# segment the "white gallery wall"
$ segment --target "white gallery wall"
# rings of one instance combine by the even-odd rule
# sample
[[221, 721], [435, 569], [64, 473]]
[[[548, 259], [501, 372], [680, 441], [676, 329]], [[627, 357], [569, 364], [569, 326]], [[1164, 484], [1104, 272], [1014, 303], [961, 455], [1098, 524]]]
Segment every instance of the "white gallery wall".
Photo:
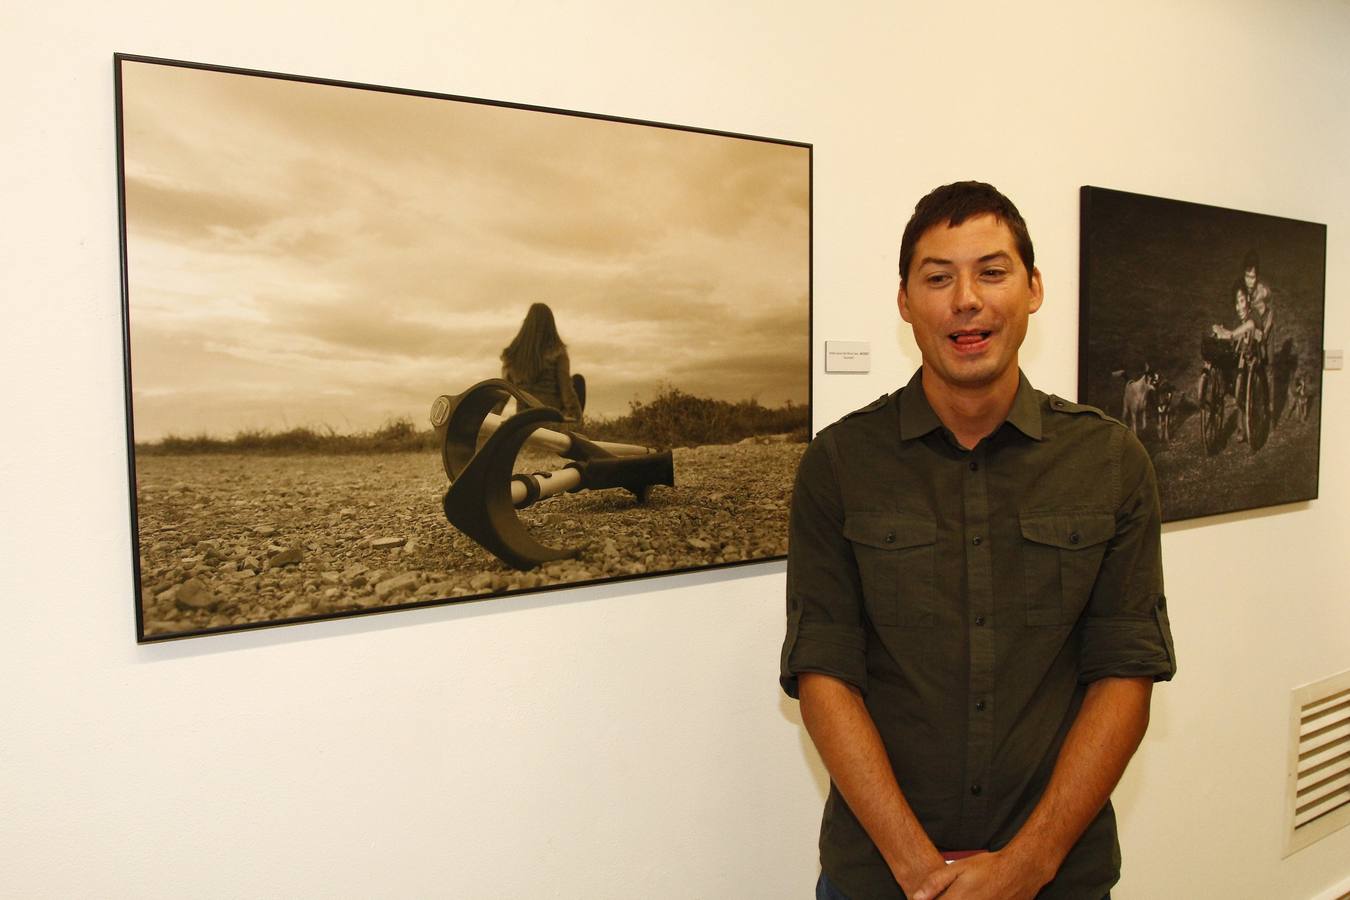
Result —
[[[810, 896], [824, 775], [776, 678], [784, 573], [782, 563], [149, 646], [135, 646], [123, 396], [111, 53], [120, 51], [584, 110], [814, 143], [814, 395], [818, 427], [903, 382], [919, 359], [893, 308], [897, 239], [915, 199], [936, 184], [972, 176], [994, 182], [1016, 199], [1032, 228], [1048, 293], [1022, 358], [1039, 387], [1073, 397], [1076, 379], [1078, 186], [1091, 184], [1322, 222], [1329, 226], [1326, 337], [1332, 349], [1350, 343], [1350, 114], [1350, 2], [1101, 3], [715, 2], [383, 2], [91, 3], [19, 1], [0, 11], [0, 165], [4, 503], [0, 592], [0, 897], [128, 897], [785, 898]], [[1178, 680], [1157, 690], [1151, 733], [1117, 794], [1126, 865], [1121, 900], [1206, 897], [1322, 898], [1350, 889], [1350, 828], [1282, 860], [1288, 698], [1293, 687], [1350, 668], [1347, 374], [1326, 374], [1320, 500], [1166, 527], [1166, 578], [1180, 665]], [[868, 376], [824, 375], [822, 340], [872, 340], [874, 367]]]

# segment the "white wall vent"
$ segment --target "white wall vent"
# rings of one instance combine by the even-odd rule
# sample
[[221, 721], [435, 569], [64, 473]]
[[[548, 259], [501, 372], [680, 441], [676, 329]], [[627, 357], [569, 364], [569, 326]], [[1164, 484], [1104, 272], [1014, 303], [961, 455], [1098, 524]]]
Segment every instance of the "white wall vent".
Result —
[[1296, 689], [1292, 695], [1290, 758], [1287, 776], [1286, 857], [1350, 823], [1350, 670], [1328, 679]]

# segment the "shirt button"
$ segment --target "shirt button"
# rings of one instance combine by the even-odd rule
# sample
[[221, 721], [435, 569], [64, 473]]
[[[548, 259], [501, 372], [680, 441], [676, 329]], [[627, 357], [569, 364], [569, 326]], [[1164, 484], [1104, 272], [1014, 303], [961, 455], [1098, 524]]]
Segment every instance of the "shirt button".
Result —
[[976, 785], [972, 785], [970, 791], [973, 796], [980, 796], [982, 793], [982, 787], [978, 784], [974, 784]]
[[985, 617], [981, 616], [977, 616], [974, 621], [977, 626], [983, 626], [985, 623]]
[[972, 471], [978, 471], [979, 465], [977, 461], [971, 461], [969, 464], [969, 469]]
[[975, 709], [978, 711], [984, 711], [986, 708], [986, 702], [982, 699], [975, 702]]
[[1081, 539], [1079, 532], [1075, 531], [1069, 535], [1069, 539], [1070, 543], [1075, 545], [1079, 543]]
[[889, 544], [890, 543], [894, 543], [895, 539], [895, 532], [888, 532], [885, 536], [884, 541]]
[[978, 535], [972, 538], [972, 545], [979, 546], [982, 542], [982, 537]]

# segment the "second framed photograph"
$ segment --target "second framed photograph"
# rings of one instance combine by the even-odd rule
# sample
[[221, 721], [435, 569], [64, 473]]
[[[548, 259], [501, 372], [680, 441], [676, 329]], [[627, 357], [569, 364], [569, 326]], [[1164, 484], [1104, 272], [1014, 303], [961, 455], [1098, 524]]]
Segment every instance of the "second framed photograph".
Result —
[[1157, 473], [1165, 521], [1314, 499], [1318, 491], [1326, 249], [1326, 225], [1095, 187], [1081, 188], [1081, 293], [1078, 398], [1122, 419], [1149, 451]]

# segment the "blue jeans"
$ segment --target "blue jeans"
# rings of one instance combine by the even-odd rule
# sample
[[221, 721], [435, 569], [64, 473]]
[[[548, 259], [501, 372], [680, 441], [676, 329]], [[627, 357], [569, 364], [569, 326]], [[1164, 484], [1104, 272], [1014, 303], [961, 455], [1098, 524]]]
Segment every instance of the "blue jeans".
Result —
[[815, 900], [849, 900], [849, 898], [838, 889], [827, 877], [823, 871], [822, 871], [818, 880], [815, 893]]

